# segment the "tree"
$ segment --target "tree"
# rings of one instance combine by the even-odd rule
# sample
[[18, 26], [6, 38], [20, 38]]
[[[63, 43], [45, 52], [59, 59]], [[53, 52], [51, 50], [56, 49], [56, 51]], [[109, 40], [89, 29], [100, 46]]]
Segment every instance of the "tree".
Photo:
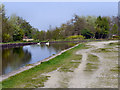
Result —
[[81, 30], [85, 29], [86, 23], [85, 18], [84, 17], [80, 17], [76, 15], [75, 15], [74, 28], [74, 35], [81, 35]]
[[71, 35], [75, 35], [74, 28], [74, 26], [72, 25], [67, 25], [64, 32], [66, 37]]
[[24, 32], [24, 36], [27, 36], [28, 38], [32, 38], [32, 26], [29, 24], [30, 23], [24, 20], [23, 21], [22, 23], [21, 21], [20, 27], [23, 31]]
[[23, 30], [16, 26], [14, 29], [15, 30], [13, 36], [13, 40], [16, 41], [21, 41], [23, 38], [23, 34], [24, 36]]
[[5, 15], [5, 8], [3, 7], [6, 7], [2, 4], [1, 6], [0, 4], [1, 9], [0, 7], [0, 12], [2, 15], [2, 42], [7, 42], [11, 40], [12, 40], [11, 33], [13, 32], [10, 32], [11, 27], [12, 28], [9, 22], [8, 23], [8, 19]]
[[102, 38], [107, 38], [108, 37], [109, 29], [110, 27], [108, 26], [110, 26], [108, 21], [106, 17], [103, 17], [99, 16], [96, 21], [95, 24], [96, 22], [96, 28], [95, 26], [96, 30], [95, 36], [97, 39]]
[[[13, 36], [13, 32], [14, 28], [12, 24], [8, 21], [8, 18], [3, 18], [2, 21], [2, 41], [4, 42], [13, 41], [13, 37], [11, 36]], [[6, 35], [7, 37], [5, 37]], [[8, 37], [8, 36], [9, 36], [10, 37]], [[6, 38], [7, 38], [7, 39], [6, 40]]]
[[2, 38], [3, 42], [9, 42], [10, 40], [10, 34], [6, 34], [6, 33], [2, 35]]
[[0, 42], [2, 42], [2, 5], [0, 5]]
[[89, 39], [93, 37], [94, 35], [91, 31], [87, 29], [83, 29], [81, 32], [81, 36], [82, 35], [86, 38], [84, 39]]
[[115, 24], [114, 24], [111, 31], [112, 34], [117, 34], [118, 36], [118, 26]]
[[86, 29], [87, 29], [94, 35], [91, 37], [95, 38], [95, 34], [96, 30], [95, 29], [95, 25], [96, 17], [94, 16], [89, 16], [87, 17], [86, 18]]
[[20, 27], [21, 24], [19, 20], [21, 19], [19, 19], [20, 17], [15, 15], [14, 13], [13, 16], [12, 14], [9, 20], [9, 21], [13, 26], [13, 40], [16, 41], [21, 41], [23, 39], [23, 35], [24, 35], [23, 31]]
[[52, 39], [56, 40], [59, 39], [60, 39], [60, 32], [59, 28], [56, 27], [56, 31], [55, 29], [52, 33]]
[[46, 32], [44, 31], [40, 31], [39, 34], [39, 40], [41, 41], [46, 40]]

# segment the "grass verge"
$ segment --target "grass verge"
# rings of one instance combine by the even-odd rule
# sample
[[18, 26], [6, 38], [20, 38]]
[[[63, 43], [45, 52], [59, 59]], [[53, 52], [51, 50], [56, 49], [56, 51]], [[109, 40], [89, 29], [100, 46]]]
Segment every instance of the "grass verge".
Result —
[[[74, 65], [70, 63], [72, 59], [77, 59], [81, 59], [81, 56], [79, 56], [76, 58], [75, 54], [74, 54], [77, 50], [82, 49], [86, 49], [85, 44], [79, 44], [78, 46], [71, 49], [52, 59], [48, 61], [44, 62], [43, 62], [39, 65], [35, 67], [25, 71], [14, 76], [10, 77], [2, 82], [2, 87], [5, 88], [26, 88], [30, 87], [32, 88], [43, 87], [44, 85], [44, 83], [49, 77], [41, 75], [43, 73], [47, 73], [57, 69], [58, 68], [62, 66], [66, 68], [67, 65], [68, 67], [68, 68], [72, 66], [74, 66]], [[35, 79], [35, 80], [32, 79], [36, 78]]]

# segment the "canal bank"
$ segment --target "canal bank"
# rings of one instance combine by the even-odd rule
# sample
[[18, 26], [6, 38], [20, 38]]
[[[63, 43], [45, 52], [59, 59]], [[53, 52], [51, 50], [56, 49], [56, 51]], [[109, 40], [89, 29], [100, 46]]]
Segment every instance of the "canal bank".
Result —
[[49, 45], [43, 44], [37, 45], [39, 44], [29, 45], [21, 46], [17, 47], [5, 48], [2, 49], [2, 72], [1, 70], [2, 75], [4, 75], [16, 70], [17, 70], [25, 66], [27, 66], [31, 64], [36, 63], [44, 59], [54, 55], [62, 51], [63, 50], [67, 49], [77, 44], [78, 43], [50, 43]]
[[78, 41], [53, 41], [49, 42], [50, 44], [48, 45], [44, 44], [47, 42], [41, 42], [40, 45], [35, 43], [35, 42], [28, 43], [16, 42], [17, 43], [11, 42], [12, 43], [3, 44], [2, 49], [1, 47], [2, 55], [2, 59], [1, 59], [3, 64], [2, 65], [2, 69], [1, 73], [4, 74], [10, 73], [12, 71], [19, 69], [24, 66], [28, 64], [32, 64], [44, 59], [55, 54], [56, 54], [62, 50], [67, 49], [73, 45], [70, 45], [71, 44], [75, 45], [74, 44], [82, 42], [86, 42], [89, 40], [82, 40]]
[[[5, 48], [16, 47], [22, 46], [29, 45], [37, 44], [39, 42], [22, 42], [18, 43], [1, 43], [0, 46], [1, 47]], [[84, 42], [97, 41], [104, 41], [106, 39], [102, 40], [104, 39], [98, 39], [95, 40], [93, 39], [94, 40], [90, 39], [87, 40], [86, 38], [85, 40], [81, 40], [71, 41], [49, 41], [49, 43], [79, 43]], [[41, 41], [43, 42], [40, 42], [40, 44], [44, 44], [48, 42], [45, 41], [46, 42]], [[108, 39], [107, 38], [107, 40], [108, 40]]]
[[5, 48], [15, 47], [19, 46], [30, 45], [37, 44], [37, 42], [30, 42], [24, 43], [26, 42], [22, 43], [10, 43], [4, 44], [0, 44], [0, 47]]
[[[81, 45], [75, 46], [70, 48], [59, 53], [59, 54], [56, 55], [51, 57], [51, 58], [47, 59], [46, 60], [43, 60], [47, 62], [40, 62], [37, 64], [37, 66], [34, 67], [34, 66], [29, 66], [29, 70], [26, 70], [22, 72], [17, 74], [15, 73], [17, 75], [14, 75], [14, 76], [10, 77], [9, 76], [5, 78], [6, 80], [5, 80], [2, 83], [3, 88], [10, 88], [10, 87], [13, 88], [13, 87], [21, 87], [21, 86], [18, 86], [24, 83], [25, 86], [25, 83], [28, 83], [25, 81], [30, 80], [31, 82], [32, 78], [34, 78], [34, 76], [36, 76], [36, 75], [41, 75], [40, 77], [41, 77], [40, 82], [42, 86], [44, 82], [44, 80], [47, 80], [48, 77], [41, 75], [41, 74], [46, 72], [47, 73], [47, 72], [50, 72], [56, 70], [57, 68], [60, 67], [63, 63], [67, 63], [68, 62], [68, 59], [67, 59], [68, 57], [71, 58], [71, 56], [73, 56], [72, 54], [73, 54], [73, 51], [76, 51], [78, 48], [86, 48], [84, 47], [84, 44], [80, 44]], [[49, 61], [46, 61], [46, 60], [49, 60]], [[44, 80], [41, 79], [44, 78]], [[39, 66], [38, 64], [40, 64]], [[28, 67], [26, 69], [28, 69]], [[7, 80], [6, 78], [8, 78]], [[33, 76], [31, 77], [31, 76]], [[20, 82], [18, 83], [18, 82]], [[75, 57], [75, 56], [74, 56]], [[41, 64], [40, 63], [41, 63]], [[33, 68], [32, 68], [33, 67]], [[4, 77], [3, 77], [4, 78]], [[9, 77], [9, 78], [8, 78]], [[17, 85], [16, 85], [17, 84]], [[22, 87], [23, 87], [23, 86]]]
[[[30, 64], [26, 66], [24, 66], [24, 67], [14, 71], [8, 74], [0, 76], [0, 81], [2, 81], [10, 77], [22, 72], [26, 70], [28, 70], [36, 66], [41, 64], [41, 63], [49, 60], [54, 58], [59, 55], [60, 55], [68, 50], [69, 50], [79, 45], [79, 44], [76, 45], [68, 49], [62, 51], [54, 55], [44, 59], [36, 63]], [[2, 79], [1, 80], [1, 78], [2, 78]]]
[[[82, 60], [82, 56], [81, 55], [77, 55], [75, 54], [76, 52], [77, 51], [81, 49], [87, 49], [91, 48], [89, 47], [84, 44], [81, 44], [67, 51], [62, 53], [56, 57], [51, 59], [51, 60], [44, 62], [43, 62], [39, 65], [35, 67], [18, 74], [3, 81], [3, 88], [29, 88], [27, 87], [32, 88], [44, 87], [44, 81], [45, 83], [48, 79], [52, 78], [52, 76], [48, 74], [47, 76], [45, 73], [52, 73], [52, 71], [56, 71], [56, 70], [62, 73], [62, 72], [66, 72], [70, 74], [70, 72], [74, 72], [74, 69], [77, 68], [78, 68], [79, 64], [81, 64], [82, 63], [81, 58]], [[72, 69], [70, 68], [73, 67]], [[98, 45], [99, 47], [99, 44]]]
[[[62, 44], [62, 50], [66, 49], [72, 46], [71, 45], [69, 46], [69, 44], [72, 44], [73, 43], [73, 45], [76, 45], [74, 43], [79, 43], [80, 42], [82, 43], [82, 42], [88, 42], [88, 40], [83, 40], [83, 41], [56, 41], [56, 42], [54, 41], [54, 42], [50, 42], [50, 46], [46, 46], [46, 45], [44, 45], [44, 42], [41, 45], [32, 45], [36, 43], [28, 43], [27, 44], [26, 43], [24, 45], [19, 43], [19, 44], [13, 44], [13, 46], [12, 46], [12, 44], [9, 45], [9, 44], [6, 44], [7, 47], [4, 47], [4, 48], [11, 48], [11, 49], [6, 49], [5, 50], [3, 49], [3, 63], [4, 64], [2, 68], [2, 74], [4, 75], [5, 78], [6, 76], [11, 76], [11, 75], [14, 75], [16, 72], [20, 72], [23, 71], [24, 69], [27, 70], [23, 67], [23, 64], [24, 64], [24, 66], [28, 66], [31, 67], [31, 64], [32, 66], [35, 66], [33, 65], [34, 63], [41, 62], [41, 60], [44, 61], [45, 58], [47, 58], [51, 56], [51, 57], [54, 56], [55, 54], [57, 55], [58, 54], [58, 52], [62, 53], [60, 52], [61, 50], [57, 52], [52, 52], [53, 46], [52, 46], [52, 43], [53, 45], [57, 45], [57, 46], [54, 46], [56, 48], [55, 51], [58, 49], [60, 49], [61, 47], [58, 47], [59, 45], [59, 43]], [[51, 54], [46, 56], [46, 57], [43, 58], [32, 58], [32, 57], [42, 57], [45, 56], [44, 54], [52, 53]], [[46, 48], [50, 48], [49, 52], [43, 52], [46, 51], [46, 49], [44, 49], [46, 47]], [[28, 60], [28, 58], [32, 58], [32, 59]], [[19, 47], [23, 45], [24, 47]], [[23, 54], [25, 54], [24, 57], [23, 57]], [[63, 47], [68, 46], [66, 48]], [[13, 62], [13, 64], [10, 61], [12, 61]], [[19, 58], [19, 61], [18, 61], [18, 58]], [[24, 45], [26, 45], [25, 47]], [[14, 47], [13, 49], [12, 47]], [[19, 50], [19, 48], [21, 49]], [[15, 53], [13, 53], [14, 51]], [[39, 54], [37, 54], [38, 52]], [[20, 54], [20, 56], [18, 54]], [[10, 56], [8, 57], [8, 55]], [[22, 56], [21, 58], [20, 56]], [[24, 62], [26, 63], [24, 64]], [[21, 63], [20, 65], [19, 63]], [[11, 71], [12, 73], [10, 73]], [[18, 48], [17, 45], [18, 45]], [[42, 52], [42, 53], [39, 53]], [[44, 53], [44, 54], [41, 54]], [[7, 55], [7, 58], [6, 55]], [[29, 45], [29, 44], [31, 44]], [[19, 46], [19, 45], [21, 45]], [[42, 48], [42, 47], [44, 47]], [[22, 49], [22, 48], [24, 48]], [[11, 50], [9, 51], [9, 50]], [[29, 52], [27, 53], [27, 52]], [[33, 55], [35, 55], [33, 56]], [[41, 56], [41, 55], [43, 55]], [[17, 56], [15, 57], [15, 56]], [[23, 58], [25, 58], [23, 59]], [[33, 60], [35, 60], [33, 61]], [[13, 62], [13, 61], [15, 61]], [[14, 63], [14, 62], [16, 62]], [[22, 67], [21, 66], [22, 65]], [[18, 67], [18, 66], [20, 66]], [[14, 68], [14, 67], [16, 67]], [[12, 70], [12, 69], [14, 69]], [[17, 70], [17, 69], [19, 69]], [[65, 43], [66, 43], [66, 44]], [[68, 45], [67, 44], [68, 44]], [[7, 45], [8, 45], [8, 46]], [[50, 47], [51, 47], [51, 48]], [[12, 54], [13, 53], [13, 54]], [[13, 57], [14, 57], [14, 58]], [[8, 59], [7, 59], [8, 58]], [[23, 68], [22, 67], [23, 67]], [[16, 68], [17, 68], [17, 69]], [[20, 69], [20, 70], [19, 70]]]

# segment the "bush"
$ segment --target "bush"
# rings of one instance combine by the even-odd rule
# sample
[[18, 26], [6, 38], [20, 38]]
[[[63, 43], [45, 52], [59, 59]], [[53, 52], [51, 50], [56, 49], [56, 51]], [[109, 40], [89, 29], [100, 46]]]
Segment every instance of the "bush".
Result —
[[3, 34], [2, 39], [3, 37], [2, 41], [3, 39], [3, 42], [7, 42], [12, 41], [11, 38], [10, 34]]
[[113, 36], [114, 39], [120, 39], [120, 36], [114, 35], [116, 36]]
[[71, 40], [72, 38], [72, 40], [76, 39], [80, 39], [81, 40], [85, 38], [84, 36], [80, 35], [73, 35], [75, 36], [70, 36], [65, 39]]

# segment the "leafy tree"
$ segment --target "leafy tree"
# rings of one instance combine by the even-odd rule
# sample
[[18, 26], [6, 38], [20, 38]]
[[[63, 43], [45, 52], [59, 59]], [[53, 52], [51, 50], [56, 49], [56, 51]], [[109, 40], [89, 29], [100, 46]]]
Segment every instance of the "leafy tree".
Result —
[[10, 34], [6, 34], [6, 33], [2, 35], [3, 41], [4, 42], [9, 42], [10, 40]]
[[81, 32], [81, 36], [82, 35], [87, 39], [89, 39], [93, 37], [94, 35], [91, 31], [87, 29], [83, 29]]
[[95, 36], [97, 39], [102, 38], [107, 38], [108, 37], [109, 27], [110, 29], [109, 24], [109, 23], [106, 17], [103, 17], [99, 16], [96, 21], [96, 31]]
[[23, 34], [24, 36], [23, 30], [18, 27], [15, 27], [14, 30], [15, 30], [13, 36], [13, 40], [16, 41], [21, 41], [23, 38]]
[[2, 42], [2, 6], [0, 4], [0, 42]]
[[90, 30], [90, 32], [94, 35], [91, 37], [95, 38], [95, 34], [96, 30], [95, 29], [95, 25], [96, 17], [94, 16], [90, 16], [86, 17], [86, 29]]
[[39, 34], [39, 40], [41, 41], [46, 40], [46, 32], [44, 31], [40, 31]]
[[118, 26], [115, 24], [114, 24], [111, 31], [112, 34], [118, 34]]
[[[13, 30], [14, 30], [13, 28], [14, 28], [13, 25], [8, 21], [8, 18], [4, 18], [2, 19], [2, 40], [3, 42], [13, 41], [13, 37], [12, 36], [13, 36]], [[5, 36], [7, 36], [6, 38]], [[9, 34], [9, 37], [8, 37]], [[7, 39], [6, 39], [7, 38]], [[7, 40], [7, 41], [6, 41]]]
[[10, 18], [9, 21], [12, 25], [13, 27], [13, 40], [16, 41], [21, 41], [23, 39], [23, 35], [24, 35], [23, 31], [20, 27], [21, 22], [20, 24], [19, 19], [20, 17], [15, 15], [14, 13]]
[[[33, 28], [28, 21], [27, 21], [21, 17], [18, 16], [14, 14], [9, 17], [6, 16], [5, 10], [5, 6], [2, 4], [0, 8], [0, 29], [3, 29], [0, 32], [2, 36], [2, 42], [17, 41], [21, 41], [23, 38], [23, 36], [27, 36], [29, 38], [34, 38], [36, 40], [41, 40], [39, 41], [48, 40], [52, 40], [65, 39], [69, 37], [70, 38], [75, 38], [80, 39], [79, 37], [83, 36], [84, 37], [87, 39], [92, 38], [100, 39], [101, 38], [108, 38], [108, 36], [112, 36], [109, 34], [118, 34], [118, 32], [120, 28], [118, 27], [120, 24], [119, 19], [120, 15], [119, 17], [103, 17], [99, 16], [99, 17], [90, 16], [86, 17], [75, 15], [74, 16], [74, 17], [65, 23], [60, 26], [62, 27], [57, 27], [54, 29], [53, 30], [50, 25], [50, 29], [47, 31], [40, 31], [36, 28]], [[110, 24], [113, 23], [112, 25]], [[1, 42], [1, 38], [0, 40]]]
[[10, 35], [11, 37], [10, 33], [10, 29], [11, 27], [9, 21], [8, 23], [8, 18], [6, 18], [5, 13], [5, 9], [3, 3], [1, 6], [0, 4], [1, 9], [0, 7], [0, 12], [2, 15], [2, 42], [7, 42], [11, 40], [10, 37], [11, 39]]
[[75, 15], [74, 28], [74, 35], [81, 35], [81, 30], [83, 30], [85, 28], [86, 24], [85, 18], [84, 17], [80, 17], [76, 15]]
[[49, 29], [46, 33], [46, 38], [47, 40], [51, 40], [52, 38], [52, 33]]
[[17, 16], [14, 14], [9, 17], [6, 17], [4, 5], [3, 4], [1, 9], [0, 7], [0, 14], [2, 14], [2, 42], [17, 41], [21, 41], [23, 38], [23, 36], [27, 36], [28, 38], [32, 38], [33, 34], [32, 36], [33, 29], [31, 25], [28, 23], [30, 22], [28, 22], [22, 18], [18, 16]]
[[59, 39], [60, 39], [60, 31], [56, 26], [56, 31], [55, 29], [52, 33], [52, 39], [56, 40]]
[[32, 38], [35, 40], [39, 40], [39, 30], [36, 28], [32, 28]]
[[72, 25], [67, 25], [65, 29], [64, 33], [66, 37], [71, 35], [75, 35], [74, 28], [74, 26]]
[[29, 37], [27, 38], [32, 38], [32, 26], [29, 24], [30, 23], [24, 20], [23, 21], [22, 23], [21, 21], [20, 28], [23, 29], [24, 35], [25, 36]]

